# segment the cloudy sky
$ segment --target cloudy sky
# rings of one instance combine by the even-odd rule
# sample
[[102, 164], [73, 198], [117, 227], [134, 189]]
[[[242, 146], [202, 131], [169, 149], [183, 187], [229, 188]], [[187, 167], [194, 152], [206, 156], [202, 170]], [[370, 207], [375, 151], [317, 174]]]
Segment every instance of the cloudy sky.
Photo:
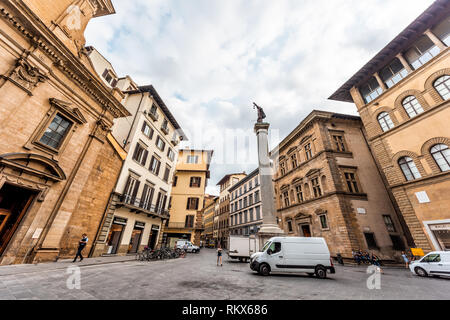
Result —
[[271, 148], [295, 128], [302, 119], [314, 109], [356, 114], [353, 104], [328, 101], [328, 97], [431, 4], [433, 0], [195, 0], [113, 0], [117, 14], [92, 20], [86, 32], [87, 44], [96, 47], [113, 65], [119, 76], [129, 75], [140, 85], [153, 84], [190, 139], [188, 147], [215, 150], [207, 193], [218, 194], [216, 183], [227, 173], [244, 171], [248, 173], [257, 167], [256, 138], [252, 131], [257, 112], [251, 108], [253, 100], [262, 106], [271, 125]]

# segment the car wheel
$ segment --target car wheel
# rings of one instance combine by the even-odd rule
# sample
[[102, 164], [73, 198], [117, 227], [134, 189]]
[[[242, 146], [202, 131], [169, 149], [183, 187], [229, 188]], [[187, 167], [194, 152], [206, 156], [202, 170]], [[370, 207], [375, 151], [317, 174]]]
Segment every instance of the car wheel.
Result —
[[318, 278], [323, 279], [325, 279], [327, 276], [327, 272], [325, 268], [321, 266], [317, 266], [319, 267], [316, 267], [315, 274]]
[[421, 267], [417, 267], [414, 269], [416, 274], [419, 276], [423, 277], [427, 277], [428, 275], [426, 271], [422, 268]]
[[259, 273], [263, 276], [268, 276], [270, 273], [270, 267], [266, 264], [262, 264], [259, 269]]

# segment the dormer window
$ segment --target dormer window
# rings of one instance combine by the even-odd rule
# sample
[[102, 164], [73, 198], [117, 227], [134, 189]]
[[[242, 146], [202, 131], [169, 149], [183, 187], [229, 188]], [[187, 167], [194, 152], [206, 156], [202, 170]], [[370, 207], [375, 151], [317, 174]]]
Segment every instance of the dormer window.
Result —
[[106, 82], [114, 88], [117, 84], [117, 78], [116, 80], [115, 76], [110, 70], [106, 69], [105, 70], [102, 75], [102, 76]]
[[414, 70], [418, 69], [440, 53], [440, 49], [425, 35], [423, 35], [410, 49], [406, 51], [404, 55], [406, 59], [410, 64]]
[[388, 65], [380, 71], [380, 76], [381, 78], [388, 88], [390, 88], [407, 76], [408, 74], [407, 70], [404, 68], [400, 61], [396, 58]]
[[379, 96], [381, 95], [383, 91], [375, 77], [372, 77], [364, 85], [360, 87], [360, 91], [366, 103], [369, 103], [374, 100]]

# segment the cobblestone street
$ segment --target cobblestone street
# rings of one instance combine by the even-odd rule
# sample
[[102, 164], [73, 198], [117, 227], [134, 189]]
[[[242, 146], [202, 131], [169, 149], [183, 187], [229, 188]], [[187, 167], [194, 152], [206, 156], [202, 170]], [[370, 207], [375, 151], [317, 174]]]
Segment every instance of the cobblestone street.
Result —
[[223, 267], [216, 267], [215, 250], [203, 249], [200, 254], [190, 254], [184, 259], [149, 262], [130, 261], [93, 265], [86, 262], [81, 263], [81, 289], [68, 289], [66, 283], [68, 278], [67, 267], [71, 266], [71, 262], [62, 262], [32, 266], [10, 266], [0, 267], [0, 299], [196, 299], [220, 300], [261, 299], [418, 299], [450, 299], [450, 279], [436, 278], [420, 278], [411, 274], [407, 269], [387, 268], [381, 278], [381, 290], [368, 290], [366, 284], [368, 276], [365, 267], [337, 266], [337, 273], [325, 280], [321, 280], [303, 275], [273, 275], [269, 277], [262, 277], [252, 272], [247, 264], [228, 260], [225, 254]]

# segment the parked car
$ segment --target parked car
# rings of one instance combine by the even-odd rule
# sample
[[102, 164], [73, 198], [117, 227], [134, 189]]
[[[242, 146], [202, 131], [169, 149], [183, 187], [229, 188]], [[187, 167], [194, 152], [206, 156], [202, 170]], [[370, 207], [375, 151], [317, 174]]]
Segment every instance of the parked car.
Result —
[[197, 253], [200, 252], [200, 247], [193, 245], [190, 241], [184, 240], [178, 240], [176, 244], [176, 247], [182, 249], [186, 249], [186, 253], [187, 252]]
[[409, 266], [411, 272], [423, 277], [432, 276], [450, 276], [450, 251], [436, 251], [428, 254], [421, 259], [417, 261], [413, 261]]
[[258, 239], [254, 236], [242, 236], [230, 235], [229, 238], [228, 248], [229, 248], [228, 252], [228, 256], [232, 259], [238, 259], [241, 261], [246, 261], [250, 260], [251, 255], [259, 251], [259, 243]]
[[250, 268], [262, 275], [266, 276], [273, 272], [306, 273], [310, 276], [316, 276], [322, 279], [327, 277], [327, 272], [334, 274], [335, 270], [328, 247], [324, 238], [288, 237], [275, 237], [266, 242], [261, 252], [256, 253], [251, 256]]

